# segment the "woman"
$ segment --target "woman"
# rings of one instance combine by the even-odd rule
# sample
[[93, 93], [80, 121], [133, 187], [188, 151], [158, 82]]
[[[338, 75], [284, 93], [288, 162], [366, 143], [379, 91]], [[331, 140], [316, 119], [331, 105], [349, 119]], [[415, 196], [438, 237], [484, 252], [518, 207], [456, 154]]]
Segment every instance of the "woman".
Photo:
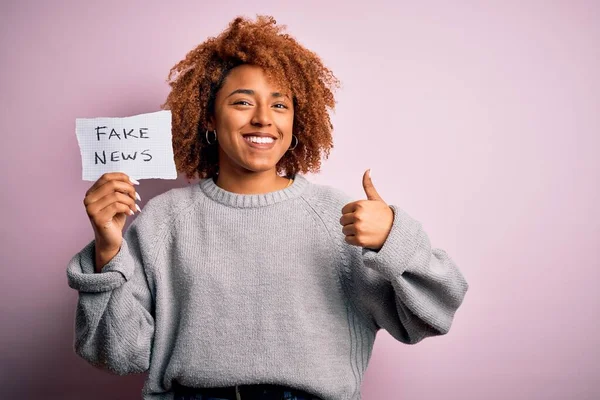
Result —
[[363, 178], [367, 200], [354, 201], [336, 188], [311, 183], [299, 173], [316, 172], [332, 147], [331, 126], [327, 110], [335, 106], [332, 90], [339, 83], [318, 57], [281, 31], [273, 18], [260, 16], [253, 22], [237, 17], [221, 35], [198, 46], [170, 71], [171, 91], [164, 107], [172, 110], [175, 159], [178, 170], [191, 178], [198, 176], [200, 183], [168, 191], [151, 199], [122, 236], [125, 219], [137, 209], [135, 182], [123, 173], [104, 174], [87, 192], [84, 201], [96, 238], [71, 260], [67, 270], [69, 285], [79, 291], [76, 319], [75, 351], [88, 362], [118, 374], [149, 371], [143, 390], [143, 399], [360, 399], [360, 387], [378, 329], [384, 328], [400, 342], [414, 344], [429, 336], [446, 334], [469, 286], [445, 250], [433, 249], [420, 223], [396, 206], [386, 204], [377, 193], [367, 173]]

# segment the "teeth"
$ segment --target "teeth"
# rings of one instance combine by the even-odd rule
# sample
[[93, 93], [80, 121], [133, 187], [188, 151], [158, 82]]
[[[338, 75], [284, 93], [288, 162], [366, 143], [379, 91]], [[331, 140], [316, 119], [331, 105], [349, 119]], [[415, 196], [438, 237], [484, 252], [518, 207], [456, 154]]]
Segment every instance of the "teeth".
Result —
[[243, 138], [245, 139], [245, 140], [256, 143], [271, 143], [275, 140], [273, 138], [269, 137], [262, 137], [248, 136]]

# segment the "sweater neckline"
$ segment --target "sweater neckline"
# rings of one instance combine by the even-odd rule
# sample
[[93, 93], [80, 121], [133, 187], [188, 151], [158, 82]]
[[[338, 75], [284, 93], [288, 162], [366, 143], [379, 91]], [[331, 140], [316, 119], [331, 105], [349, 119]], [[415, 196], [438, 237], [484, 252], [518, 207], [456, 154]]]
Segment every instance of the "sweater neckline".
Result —
[[224, 205], [239, 208], [254, 208], [267, 206], [298, 197], [299, 197], [309, 183], [307, 179], [299, 174], [295, 174], [291, 185], [283, 189], [278, 190], [266, 193], [256, 194], [241, 194], [228, 191], [218, 186], [211, 177], [200, 180], [199, 185], [206, 196], [215, 201]]

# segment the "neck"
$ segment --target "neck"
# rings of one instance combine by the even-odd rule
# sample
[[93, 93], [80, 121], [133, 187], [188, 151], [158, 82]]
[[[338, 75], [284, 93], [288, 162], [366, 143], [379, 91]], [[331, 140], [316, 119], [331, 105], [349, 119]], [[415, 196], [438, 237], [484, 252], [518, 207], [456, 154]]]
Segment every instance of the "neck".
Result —
[[249, 172], [251, 171], [242, 172], [225, 169], [220, 171], [216, 180], [216, 185], [229, 192], [241, 194], [262, 194], [281, 190], [287, 187], [289, 179], [278, 175], [275, 169], [258, 172]]

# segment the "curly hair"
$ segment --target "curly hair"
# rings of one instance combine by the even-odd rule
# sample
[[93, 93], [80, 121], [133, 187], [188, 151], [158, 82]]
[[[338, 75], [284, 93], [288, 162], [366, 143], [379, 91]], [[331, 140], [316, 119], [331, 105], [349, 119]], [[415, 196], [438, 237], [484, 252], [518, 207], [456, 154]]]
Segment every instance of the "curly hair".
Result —
[[205, 134], [210, 117], [214, 114], [214, 100], [230, 70], [240, 64], [253, 64], [263, 68], [268, 79], [272, 80], [282, 88], [289, 89], [292, 95], [294, 108], [293, 134], [297, 135], [298, 143], [293, 151], [289, 151], [277, 162], [277, 172], [292, 175], [296, 173], [319, 172], [322, 158], [327, 158], [333, 146], [332, 133], [333, 128], [327, 109], [334, 110], [335, 104], [333, 90], [341, 85], [339, 81], [316, 54], [302, 46], [290, 35], [281, 33], [287, 25], [277, 26], [274, 17], [259, 15], [254, 23], [243, 17], [236, 17], [218, 37], [211, 37], [189, 52], [184, 59], [171, 68], [167, 81], [172, 89], [161, 108], [172, 110], [172, 126], [174, 157], [177, 170], [184, 173], [188, 179], [210, 177], [218, 172], [218, 149], [206, 143]]

